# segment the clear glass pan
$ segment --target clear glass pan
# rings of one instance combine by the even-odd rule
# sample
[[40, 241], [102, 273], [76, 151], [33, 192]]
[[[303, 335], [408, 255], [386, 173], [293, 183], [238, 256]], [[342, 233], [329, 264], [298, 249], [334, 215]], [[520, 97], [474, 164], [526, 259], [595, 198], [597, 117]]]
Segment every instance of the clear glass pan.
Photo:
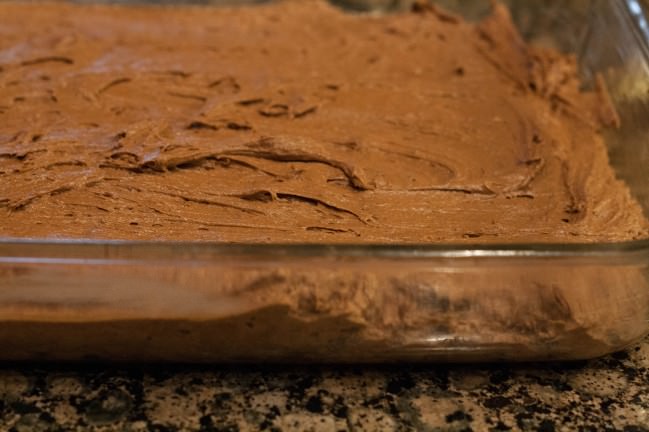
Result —
[[[649, 241], [608, 244], [566, 245], [420, 246], [238, 245], [199, 243], [147, 243], [0, 239], [0, 360], [83, 360], [222, 362], [258, 361], [327, 362], [463, 361], [578, 359], [593, 357], [624, 348], [649, 333]], [[607, 137], [612, 163], [644, 208], [649, 213], [649, 30], [644, 2], [595, 0], [510, 2], [514, 16], [523, 34], [532, 41], [577, 53], [587, 83], [593, 72], [602, 72], [622, 120], [623, 128]], [[440, 1], [471, 18], [488, 10], [488, 1]], [[395, 1], [346, 1], [353, 7], [371, 3], [383, 7], [396, 7]]]

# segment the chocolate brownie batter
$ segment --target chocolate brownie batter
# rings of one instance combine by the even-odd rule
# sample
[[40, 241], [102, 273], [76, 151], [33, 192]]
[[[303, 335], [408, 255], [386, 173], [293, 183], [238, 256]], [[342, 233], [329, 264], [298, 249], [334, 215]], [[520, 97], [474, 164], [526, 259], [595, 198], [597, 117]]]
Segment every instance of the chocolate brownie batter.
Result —
[[[350, 15], [320, 1], [287, 0], [279, 4], [241, 8], [164, 7], [0, 3], [0, 232], [0, 237], [210, 241], [253, 243], [283, 242], [408, 243], [598, 242], [645, 238], [649, 228], [641, 209], [609, 165], [600, 129], [620, 123], [599, 77], [590, 91], [582, 91], [574, 58], [524, 44], [503, 7], [495, 6], [492, 16], [475, 25], [419, 1], [412, 12], [389, 16]], [[111, 246], [84, 245], [69, 249], [71, 261], [65, 265], [11, 262], [0, 265], [0, 342], [2, 359], [79, 359], [216, 361], [268, 360], [360, 361], [454, 359], [476, 360], [592, 357], [621, 347], [645, 334], [649, 305], [646, 268], [629, 260], [604, 269], [587, 260], [575, 268], [551, 259], [471, 268], [472, 263], [437, 260], [362, 259], [342, 266], [335, 258], [297, 258], [265, 264], [264, 255], [242, 262], [240, 257], [193, 257], [176, 250], [171, 261], [132, 249], [130, 261], [112, 260]], [[155, 246], [154, 254], [170, 245]]]
[[623, 183], [615, 179], [598, 129], [619, 122], [600, 82], [593, 91], [581, 91], [574, 58], [527, 46], [516, 32], [505, 9], [497, 6], [491, 17], [474, 26], [420, 1], [411, 13], [377, 17], [347, 14], [323, 2], [309, 0], [243, 8], [86, 6], [63, 4], [0, 3], [0, 237], [25, 237], [246, 242], [344, 242], [348, 243], [427, 242], [584, 242], [630, 240], [647, 235], [647, 220]]

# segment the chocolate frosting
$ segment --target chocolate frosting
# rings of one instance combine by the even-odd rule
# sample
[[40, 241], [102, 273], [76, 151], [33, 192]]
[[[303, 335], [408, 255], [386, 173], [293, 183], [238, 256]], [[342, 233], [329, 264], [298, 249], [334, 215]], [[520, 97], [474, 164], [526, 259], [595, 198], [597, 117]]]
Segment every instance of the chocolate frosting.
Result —
[[279, 4], [237, 8], [115, 6], [1, 2], [0, 49], [0, 237], [24, 237], [251, 242], [472, 242], [593, 242], [637, 239], [648, 235], [648, 223], [625, 185], [614, 176], [599, 129], [620, 123], [599, 78], [593, 91], [581, 91], [575, 58], [524, 44], [504, 8], [496, 5], [491, 16], [475, 25], [420, 2], [413, 12], [387, 16], [349, 15], [321, 1], [286, 1]]

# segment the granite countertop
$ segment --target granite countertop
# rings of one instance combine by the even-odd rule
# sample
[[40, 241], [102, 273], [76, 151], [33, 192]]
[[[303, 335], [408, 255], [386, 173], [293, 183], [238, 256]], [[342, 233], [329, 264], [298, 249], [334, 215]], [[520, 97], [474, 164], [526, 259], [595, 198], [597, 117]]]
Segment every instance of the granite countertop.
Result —
[[112, 367], [93, 365], [3, 365], [0, 370], [0, 431], [61, 431], [65, 430], [118, 431], [169, 431], [182, 430], [223, 431], [274, 430], [290, 431], [405, 430], [444, 431], [533, 430], [537, 431], [600, 430], [649, 431], [649, 338], [628, 350], [598, 360], [565, 364], [467, 366], [315, 367], [236, 367], [146, 366]]

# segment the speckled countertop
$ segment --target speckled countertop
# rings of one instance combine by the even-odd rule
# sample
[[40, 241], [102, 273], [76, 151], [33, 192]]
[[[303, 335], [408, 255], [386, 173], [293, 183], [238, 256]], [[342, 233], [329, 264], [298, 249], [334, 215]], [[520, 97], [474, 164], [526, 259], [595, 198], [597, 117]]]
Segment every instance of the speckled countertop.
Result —
[[0, 370], [0, 431], [61, 431], [65, 430], [118, 431], [173, 431], [180, 430], [223, 431], [274, 430], [290, 431], [405, 430], [441, 431], [536, 430], [541, 431], [603, 430], [649, 431], [649, 343], [649, 339], [624, 352], [589, 362], [537, 365], [358, 367], [219, 367], [153, 366], [119, 367], [68, 365], [3, 365]]

